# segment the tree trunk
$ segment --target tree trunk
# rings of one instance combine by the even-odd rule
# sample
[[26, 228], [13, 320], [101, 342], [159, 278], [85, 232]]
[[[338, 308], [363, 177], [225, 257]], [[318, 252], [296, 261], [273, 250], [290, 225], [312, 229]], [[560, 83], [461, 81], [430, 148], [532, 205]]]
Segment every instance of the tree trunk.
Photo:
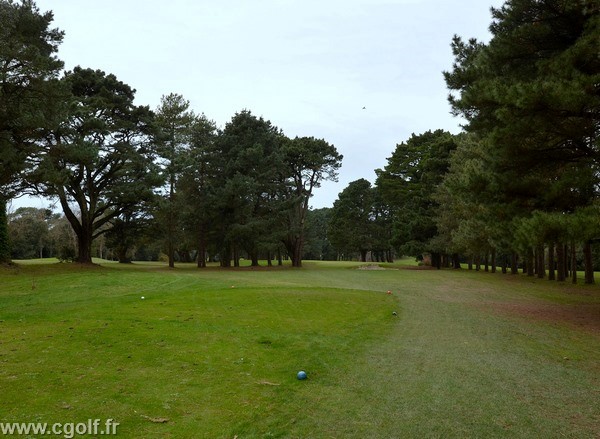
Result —
[[267, 253], [267, 265], [268, 267], [272, 267], [272, 254], [270, 250]]
[[545, 250], [544, 245], [539, 245], [537, 251], [537, 268], [538, 266], [537, 273], [537, 277], [541, 279], [545, 278]]
[[[298, 268], [302, 266], [303, 239], [301, 236], [295, 236], [289, 235], [285, 244], [286, 248], [292, 262], [292, 266]], [[366, 250], [365, 252], [365, 258], [366, 256]]]
[[198, 243], [197, 266], [199, 268], [206, 268], [206, 242], [205, 242], [203, 230], [201, 228], [200, 233], [200, 237]]
[[283, 264], [283, 260], [282, 256], [281, 249], [279, 249], [278, 248], [277, 253], [278, 266], [282, 266]]
[[563, 267], [563, 271], [565, 275], [565, 278], [568, 278], [570, 275], [569, 271], [570, 259], [570, 253], [569, 246], [565, 243], [562, 248], [563, 254], [564, 254]]
[[441, 254], [436, 252], [432, 252], [434, 253], [431, 253], [431, 263], [432, 267], [434, 267], [438, 269], [441, 269], [441, 265], [442, 261], [441, 258]]
[[461, 269], [460, 259], [458, 254], [456, 253], [455, 252], [452, 256], [453, 266], [454, 269]]
[[239, 251], [237, 247], [234, 243], [232, 252], [233, 254], [233, 263], [234, 267], [240, 267], [240, 260]]
[[77, 262], [84, 264], [92, 264], [92, 249], [91, 251], [92, 243], [92, 233], [84, 227], [78, 235], [77, 237], [78, 245], [78, 255]]
[[577, 249], [575, 244], [573, 243], [571, 246], [571, 265], [572, 275], [571, 273], [572, 279], [572, 283], [575, 284], [577, 283]]
[[555, 269], [555, 254], [554, 243], [550, 243], [548, 246], [548, 279], [553, 281], [556, 280]]
[[117, 254], [119, 262], [120, 263], [124, 264], [128, 264], [132, 262], [130, 257], [129, 259], [128, 254], [129, 248], [125, 245], [119, 245], [117, 249]]
[[283, 243], [292, 263], [292, 267], [301, 267], [301, 258], [298, 253], [299, 240], [298, 236], [292, 233], [288, 233], [288, 235]]
[[441, 257], [441, 266], [445, 268], [447, 268], [449, 267], [449, 263], [448, 258], [446, 254], [442, 254]]
[[8, 228], [7, 207], [7, 202], [4, 198], [0, 198], [0, 264], [5, 264], [11, 262], [11, 254], [9, 236]]
[[361, 262], [366, 262], [367, 250], [360, 249], [360, 257]]
[[294, 252], [292, 262], [293, 267], [299, 268], [302, 267], [302, 247], [301, 242], [299, 242], [295, 245], [294, 250]]
[[169, 238], [167, 246], [168, 260], [168, 264], [169, 268], [174, 268], [174, 248], [172, 240]]
[[565, 246], [559, 243], [556, 246], [556, 264], [557, 268], [556, 279], [557, 281], [561, 282], [565, 281], [566, 277], [565, 266]]
[[229, 248], [225, 249], [223, 249], [220, 254], [220, 266], [223, 267], [231, 267], [231, 256]]
[[496, 250], [494, 247], [491, 251], [491, 271], [492, 273], [496, 273], [496, 267], [497, 263], [496, 258]]
[[529, 249], [527, 253], [527, 261], [526, 265], [527, 269], [527, 276], [532, 277], [535, 275], [534, 260], [534, 254], [533, 250]]
[[475, 256], [475, 269], [476, 271], [480, 271], [481, 266], [481, 262], [480, 255], [476, 255], [478, 256]]
[[174, 206], [175, 182], [175, 178], [173, 174], [171, 174], [169, 183], [170, 183], [168, 203], [167, 234], [167, 248], [168, 264], [169, 268], [174, 268], [175, 256], [174, 240], [175, 230], [175, 219]]
[[469, 256], [468, 263], [468, 270], [473, 270], [473, 256]]
[[486, 251], [484, 258], [484, 270], [485, 272], [489, 272], [489, 253]]
[[512, 254], [511, 261], [511, 274], [514, 275], [518, 274], [518, 257], [517, 253], [513, 252]]
[[584, 252], [585, 277], [585, 284], [595, 284], [594, 275], [593, 264], [591, 244], [590, 241], [587, 241], [584, 246], [583, 252]]
[[257, 251], [253, 251], [251, 255], [251, 266], [254, 267], [258, 267], [259, 265], [258, 253]]

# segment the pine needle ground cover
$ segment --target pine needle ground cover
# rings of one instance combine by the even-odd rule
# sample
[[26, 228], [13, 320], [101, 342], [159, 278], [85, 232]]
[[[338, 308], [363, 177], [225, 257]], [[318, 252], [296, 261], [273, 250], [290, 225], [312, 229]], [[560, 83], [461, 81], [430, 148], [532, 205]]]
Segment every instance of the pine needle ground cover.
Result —
[[[116, 420], [118, 436], [152, 438], [222, 438], [536, 437], [594, 438], [600, 430], [600, 289], [490, 273], [399, 269], [358, 269], [353, 263], [306, 263], [305, 269], [199, 269], [182, 265], [173, 270], [151, 264], [120, 265], [104, 262], [92, 269], [52, 263], [26, 264], [0, 270], [0, 422], [82, 423], [89, 419]], [[299, 369], [308, 372], [306, 381], [295, 379]]]

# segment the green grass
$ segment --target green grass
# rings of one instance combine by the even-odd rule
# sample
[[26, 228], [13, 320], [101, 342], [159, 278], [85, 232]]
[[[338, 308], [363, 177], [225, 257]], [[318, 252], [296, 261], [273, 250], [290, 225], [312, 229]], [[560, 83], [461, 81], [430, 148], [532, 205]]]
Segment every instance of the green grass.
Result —
[[[242, 438], [551, 437], [594, 438], [600, 430], [600, 289], [501, 274], [399, 269], [404, 264], [384, 265], [391, 270], [357, 270], [361, 263], [306, 263], [304, 269], [197, 269], [187, 264], [170, 271], [158, 263], [124, 265], [104, 262], [92, 268], [45, 262], [0, 269], [0, 422], [85, 422], [88, 418], [117, 419], [120, 437], [167, 438]], [[295, 372], [306, 369], [310, 379], [298, 382]]]

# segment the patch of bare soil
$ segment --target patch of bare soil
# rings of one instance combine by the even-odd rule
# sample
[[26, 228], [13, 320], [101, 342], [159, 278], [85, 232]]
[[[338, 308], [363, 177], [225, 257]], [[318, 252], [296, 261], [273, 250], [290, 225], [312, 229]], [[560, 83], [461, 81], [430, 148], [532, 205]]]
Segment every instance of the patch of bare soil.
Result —
[[509, 303], [488, 302], [485, 307], [499, 313], [513, 315], [533, 320], [570, 325], [594, 334], [600, 337], [600, 303], [571, 305], [549, 304]]
[[437, 268], [429, 265], [420, 265], [416, 266], [406, 266], [402, 267], [403, 269], [412, 270], [437, 270]]
[[386, 268], [380, 266], [375, 264], [371, 264], [367, 265], [362, 265], [356, 268], [359, 270], [386, 270]]

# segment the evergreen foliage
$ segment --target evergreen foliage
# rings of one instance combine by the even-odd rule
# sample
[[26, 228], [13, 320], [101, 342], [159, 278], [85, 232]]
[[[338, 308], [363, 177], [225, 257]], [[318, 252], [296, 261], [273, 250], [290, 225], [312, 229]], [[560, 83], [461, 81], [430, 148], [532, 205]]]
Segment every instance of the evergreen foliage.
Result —
[[[487, 44], [455, 37], [452, 44], [455, 57], [453, 70], [445, 73], [453, 112], [467, 119], [465, 129], [474, 136], [462, 143], [456, 160], [438, 192], [438, 199], [446, 198], [450, 202], [441, 209], [439, 222], [451, 247], [459, 248], [472, 255], [486, 255], [499, 250], [505, 254], [519, 252], [522, 256], [531, 275], [535, 271], [543, 277], [543, 267], [531, 259], [533, 254], [541, 262], [546, 251], [554, 264], [555, 248], [560, 261], [565, 260], [564, 246], [588, 248], [591, 241], [597, 237], [597, 218], [579, 214], [598, 203], [600, 104], [600, 54], [597, 49], [600, 38], [600, 12], [593, 2], [558, 0], [509, 0], [500, 8], [492, 10], [491, 41]], [[592, 223], [584, 225], [577, 218], [585, 218]], [[571, 271], [577, 270], [577, 262], [572, 260]], [[591, 259], [586, 256], [585, 267], [591, 266]], [[447, 233], [454, 222], [454, 232]], [[590, 275], [585, 282], [593, 283]]]
[[18, 190], [22, 182], [22, 172], [27, 168], [29, 155], [37, 148], [36, 142], [50, 122], [57, 95], [56, 78], [63, 64], [55, 55], [64, 35], [61, 31], [50, 27], [54, 17], [51, 12], [41, 13], [33, 1], [16, 2], [0, 0], [0, 91], [0, 211], [0, 263], [10, 262], [10, 248], [8, 234], [6, 204]]
[[47, 132], [39, 151], [31, 159], [37, 164], [27, 176], [28, 180], [37, 191], [45, 196], [58, 198], [67, 219], [72, 226], [78, 241], [78, 263], [91, 263], [91, 250], [93, 240], [107, 231], [110, 221], [122, 214], [133, 210], [152, 195], [152, 189], [158, 182], [149, 147], [153, 132], [152, 112], [146, 107], [138, 107], [133, 104], [134, 90], [114, 77], [101, 71], [77, 67], [71, 72], [67, 72], [62, 80], [69, 93], [69, 98], [65, 101], [56, 126]]
[[456, 140], [450, 133], [440, 130], [414, 135], [408, 140], [399, 144], [383, 170], [377, 170], [377, 183], [382, 199], [391, 209], [393, 233], [392, 231], [392, 242], [400, 254], [416, 255], [426, 253], [440, 253], [431, 240], [438, 234], [435, 218], [437, 204], [433, 198], [433, 193], [448, 170], [450, 154], [456, 147]]
[[[270, 261], [287, 255], [298, 268], [304, 256], [392, 260], [393, 253], [430, 256], [434, 265], [460, 267], [460, 255], [471, 263], [517, 272], [519, 263], [524, 272], [542, 277], [548, 264], [550, 279], [564, 280], [583, 265], [588, 283], [594, 282], [592, 266], [600, 231], [597, 213], [600, 182], [600, 51], [600, 8], [591, 0], [508, 0], [499, 8], [492, 8], [491, 40], [487, 43], [455, 36], [451, 42], [455, 60], [451, 70], [444, 73], [453, 114], [465, 118], [464, 133], [456, 135], [440, 130], [416, 134], [398, 145], [383, 169], [377, 169], [376, 186], [364, 179], [352, 182], [342, 191], [331, 210], [310, 212], [310, 198], [323, 181], [336, 181], [342, 158], [334, 146], [314, 137], [289, 138], [270, 121], [242, 109], [221, 129], [203, 115], [195, 115], [184, 96], [173, 93], [163, 96], [156, 113], [133, 104], [135, 91], [109, 73], [78, 67], [57, 80], [62, 64], [54, 55], [62, 39], [61, 31], [50, 29], [52, 13], [41, 14], [32, 1], [17, 3], [0, 0], [0, 58], [6, 67], [0, 77], [1, 209], [16, 192], [26, 190], [58, 199], [76, 236], [79, 262], [91, 262], [92, 240], [106, 233], [112, 253], [125, 263], [138, 250], [153, 257], [161, 246], [169, 263], [197, 261], [199, 268], [212, 259], [227, 267], [247, 257], [255, 267], [261, 257]], [[0, 227], [0, 262], [10, 260], [6, 223]], [[29, 255], [27, 239], [18, 247]]]

